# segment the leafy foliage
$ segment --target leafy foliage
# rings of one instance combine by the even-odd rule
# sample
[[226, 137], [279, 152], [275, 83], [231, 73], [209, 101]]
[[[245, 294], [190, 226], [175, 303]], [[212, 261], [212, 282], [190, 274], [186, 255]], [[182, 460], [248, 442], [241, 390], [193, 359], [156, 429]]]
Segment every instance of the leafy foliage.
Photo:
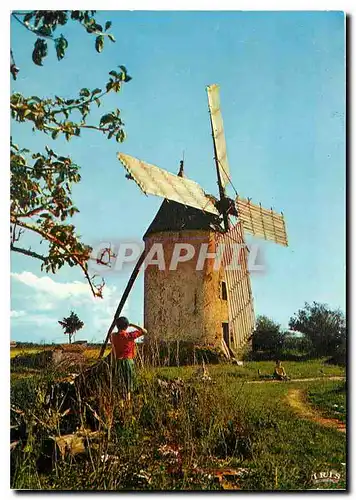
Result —
[[71, 343], [72, 338], [75, 333], [81, 329], [84, 325], [84, 324], [79, 318], [77, 314], [72, 311], [71, 310], [70, 316], [63, 318], [63, 320], [58, 322], [62, 327], [64, 329], [64, 333], [69, 335], [69, 343]]
[[[81, 267], [94, 295], [101, 297], [104, 283], [95, 282], [96, 276], [89, 276], [88, 265], [92, 250], [90, 246], [81, 242], [74, 225], [70, 220], [79, 210], [75, 205], [71, 196], [72, 185], [81, 182], [80, 167], [68, 157], [54, 151], [52, 147], [46, 146], [44, 152], [33, 152], [15, 143], [11, 137], [10, 152], [11, 186], [10, 250], [41, 260], [43, 270], [56, 273], [64, 264]], [[35, 96], [25, 96], [18, 92], [13, 92], [10, 100], [11, 116], [14, 121], [21, 123], [31, 123], [33, 131], [39, 131], [47, 135], [50, 141], [63, 137], [68, 141], [73, 138], [80, 138], [84, 130], [96, 131], [111, 139], [121, 143], [125, 138], [124, 126], [119, 109], [107, 111], [96, 121], [89, 123], [89, 117], [93, 107], [101, 107], [103, 98], [110, 93], [118, 93], [124, 84], [131, 80], [125, 66], [120, 65], [117, 70], [111, 70], [104, 90], [83, 88], [70, 99], [57, 96], [50, 98]], [[48, 40], [52, 41], [59, 61], [63, 59], [69, 46], [68, 40], [61, 34], [55, 37], [57, 28], [70, 21], [79, 23], [89, 34], [95, 35], [95, 47], [98, 53], [103, 50], [105, 37], [115, 42], [114, 36], [106, 31], [111, 28], [111, 21], [106, 21], [104, 28], [94, 18], [95, 11], [32, 11], [30, 12], [13, 12], [12, 17], [36, 36], [32, 57], [34, 63], [41, 67], [48, 53]], [[48, 252], [41, 254], [17, 244], [24, 232], [30, 232], [48, 244]], [[95, 259], [97, 263], [109, 266], [113, 255], [110, 249], [104, 249], [101, 255]], [[16, 65], [12, 50], [10, 71], [15, 81], [20, 70]]]
[[291, 329], [304, 333], [310, 341], [312, 345], [314, 355], [325, 356], [332, 356], [340, 349], [346, 349], [346, 322], [344, 314], [339, 310], [332, 310], [325, 304], [314, 302], [311, 304], [305, 303], [304, 308], [298, 311], [290, 320], [289, 325]]
[[311, 350], [312, 345], [309, 339], [303, 335], [304, 336], [297, 336], [286, 334], [283, 340], [283, 350], [285, 351], [294, 352], [302, 354], [308, 354]]
[[265, 316], [258, 316], [256, 323], [256, 327], [252, 339], [252, 349], [254, 352], [259, 351], [266, 351], [270, 352], [276, 356], [279, 352], [283, 344], [283, 334], [280, 330], [280, 325]]
[[104, 30], [101, 25], [97, 23], [94, 17], [95, 11], [33, 11], [25, 13], [17, 12], [12, 13], [13, 18], [15, 19], [28, 30], [37, 36], [32, 55], [32, 59], [35, 64], [41, 66], [43, 65], [43, 59], [47, 57], [48, 53], [48, 45], [47, 40], [51, 40], [54, 44], [58, 60], [61, 60], [64, 56], [69, 44], [62, 34], [55, 38], [55, 32], [58, 26], [65, 26], [69, 20], [78, 22], [86, 31], [87, 33], [95, 35], [95, 47], [98, 53], [103, 50], [105, 37], [109, 38], [111, 42], [115, 42], [114, 36], [110, 33], [105, 33], [111, 26], [111, 22], [107, 20]]

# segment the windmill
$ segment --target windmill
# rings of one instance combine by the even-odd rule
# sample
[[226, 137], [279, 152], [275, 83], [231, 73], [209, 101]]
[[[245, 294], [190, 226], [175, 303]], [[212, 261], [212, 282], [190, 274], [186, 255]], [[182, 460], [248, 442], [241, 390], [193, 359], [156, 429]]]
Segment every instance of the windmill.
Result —
[[[241, 198], [235, 189], [235, 200], [227, 196], [226, 188], [229, 184], [233, 187], [227, 155], [223, 123], [220, 106], [219, 86], [215, 84], [207, 87], [208, 104], [212, 134], [219, 198], [206, 193], [200, 185], [184, 175], [182, 161], [177, 175], [123, 153], [117, 155], [127, 172], [126, 177], [135, 181], [143, 193], [161, 197], [165, 200], [144, 237], [145, 249], [135, 267], [119, 305], [117, 315], [123, 306], [148, 252], [159, 236], [169, 234], [169, 240], [190, 241], [198, 234], [211, 248], [224, 247], [221, 270], [207, 265], [203, 273], [196, 272], [188, 264], [182, 265], [180, 274], [159, 273], [145, 270], [145, 328], [166, 340], [190, 340], [193, 331], [198, 332], [192, 340], [221, 346], [227, 356], [234, 354], [251, 338], [255, 322], [253, 301], [248, 264], [248, 251], [245, 245], [245, 233], [288, 247], [284, 215], [253, 203], [250, 198]], [[240, 245], [240, 253], [233, 252], [236, 244]], [[113, 323], [108, 332], [107, 339], [113, 328]]]

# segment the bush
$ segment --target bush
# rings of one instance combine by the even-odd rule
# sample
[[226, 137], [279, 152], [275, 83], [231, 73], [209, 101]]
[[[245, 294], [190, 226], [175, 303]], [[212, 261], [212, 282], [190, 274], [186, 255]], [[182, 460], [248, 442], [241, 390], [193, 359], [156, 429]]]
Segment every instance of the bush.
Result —
[[248, 354], [248, 359], [259, 360], [274, 360], [280, 357], [280, 353], [283, 346], [284, 335], [280, 329], [280, 325], [265, 316], [258, 316], [256, 323], [256, 327], [252, 337], [252, 352]]
[[335, 352], [340, 351], [340, 356], [342, 356], [343, 349], [346, 354], [346, 322], [344, 314], [339, 309], [332, 310], [325, 304], [314, 302], [311, 304], [305, 303], [304, 308], [298, 311], [290, 320], [289, 325], [291, 329], [301, 332], [309, 339], [312, 346], [312, 350], [311, 354], [316, 357], [325, 356], [334, 356]]

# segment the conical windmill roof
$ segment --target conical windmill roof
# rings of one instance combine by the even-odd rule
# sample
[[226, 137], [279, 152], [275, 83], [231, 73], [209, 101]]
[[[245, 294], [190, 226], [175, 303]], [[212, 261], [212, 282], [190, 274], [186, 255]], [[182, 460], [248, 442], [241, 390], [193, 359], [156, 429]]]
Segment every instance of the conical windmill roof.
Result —
[[155, 217], [144, 235], [144, 239], [151, 234], [159, 232], [165, 232], [189, 230], [206, 230], [223, 232], [218, 216], [207, 212], [172, 201], [166, 199], [163, 202]]

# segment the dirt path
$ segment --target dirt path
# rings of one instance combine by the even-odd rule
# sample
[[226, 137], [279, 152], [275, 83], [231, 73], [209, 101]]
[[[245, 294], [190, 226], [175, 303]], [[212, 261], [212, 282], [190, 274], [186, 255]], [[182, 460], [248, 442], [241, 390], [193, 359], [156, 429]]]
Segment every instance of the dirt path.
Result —
[[[297, 379], [293, 379], [288, 381], [283, 383], [304, 382], [317, 381], [319, 380], [344, 381], [346, 377], [338, 376], [329, 376], [324, 377], [305, 378]], [[263, 380], [258, 380], [246, 381], [246, 383], [251, 384], [273, 383], [281, 383], [281, 381], [272, 379], [265, 379]]]
[[287, 399], [288, 403], [297, 414], [301, 417], [309, 420], [319, 424], [323, 426], [333, 428], [341, 432], [346, 433], [346, 425], [342, 422], [336, 419], [328, 418], [323, 417], [307, 403], [304, 392], [300, 389], [290, 389], [287, 395]]

